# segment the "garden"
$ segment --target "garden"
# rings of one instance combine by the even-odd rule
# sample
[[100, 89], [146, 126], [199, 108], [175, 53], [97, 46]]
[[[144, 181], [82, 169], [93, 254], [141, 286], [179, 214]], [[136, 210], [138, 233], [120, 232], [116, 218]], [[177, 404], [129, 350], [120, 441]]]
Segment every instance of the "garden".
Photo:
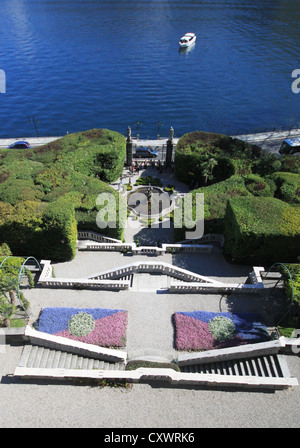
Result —
[[5, 243], [0, 246], [0, 327], [21, 327], [25, 326], [28, 320], [28, 315], [29, 303], [20, 289], [20, 283], [26, 279], [27, 284], [30, 288], [34, 287], [34, 279], [31, 272], [24, 266], [23, 275], [19, 279], [21, 267], [25, 261], [25, 259], [21, 257], [11, 257], [11, 253], [9, 248]]
[[200, 351], [216, 349], [252, 343], [264, 342], [270, 339], [266, 326], [262, 321], [261, 315], [254, 313], [241, 313], [233, 314], [229, 312], [219, 312], [194, 311], [192, 312], [175, 312], [174, 317], [175, 335], [176, 349], [187, 351]]
[[[118, 133], [103, 129], [96, 129], [69, 135], [42, 146], [25, 150], [13, 149], [0, 149], [0, 243], [7, 243], [14, 255], [27, 254], [40, 258], [47, 258], [57, 261], [71, 260], [75, 255], [78, 229], [99, 230], [95, 219], [101, 207], [95, 203], [97, 196], [104, 192], [116, 196], [117, 212], [120, 203], [126, 211], [126, 202], [119, 199], [119, 194], [108, 184], [120, 177], [124, 166], [126, 143], [125, 137]], [[124, 226], [119, 225], [119, 215], [117, 215], [117, 227], [102, 229], [102, 233], [107, 233], [110, 237], [122, 239]]]
[[[175, 173], [178, 179], [190, 185], [192, 189], [193, 203], [195, 207], [197, 193], [204, 193], [204, 225], [205, 233], [223, 233], [226, 241], [224, 253], [230, 261], [246, 263], [271, 264], [279, 261], [296, 262], [300, 252], [300, 157], [285, 156], [280, 159], [275, 155], [262, 150], [257, 146], [224, 135], [201, 132], [192, 132], [179, 139], [176, 149], [175, 164]], [[182, 229], [175, 229], [175, 240], [182, 241], [187, 230], [183, 225]], [[183, 220], [184, 218], [184, 198], [183, 200]]]

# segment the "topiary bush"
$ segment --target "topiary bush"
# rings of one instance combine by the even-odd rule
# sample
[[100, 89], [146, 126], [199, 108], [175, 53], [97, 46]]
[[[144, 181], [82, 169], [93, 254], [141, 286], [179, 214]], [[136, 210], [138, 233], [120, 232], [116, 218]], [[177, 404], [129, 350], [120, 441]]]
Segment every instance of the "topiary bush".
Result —
[[254, 196], [273, 197], [273, 192], [270, 187], [270, 184], [264, 180], [261, 176], [253, 174], [251, 174], [243, 176], [245, 186], [250, 193]]
[[68, 324], [68, 328], [70, 332], [73, 336], [78, 337], [85, 336], [89, 334], [94, 330], [95, 326], [95, 320], [91, 314], [83, 312], [80, 312], [72, 316]]
[[128, 362], [126, 366], [126, 370], [135, 370], [139, 368], [145, 367], [146, 368], [169, 368], [179, 372], [180, 370], [179, 366], [177, 364], [173, 363], [166, 363], [150, 361], [142, 360], [132, 360]]
[[224, 220], [225, 230], [224, 234], [225, 238], [224, 250], [225, 254], [235, 261], [249, 264], [256, 263], [262, 264], [273, 263], [279, 260], [286, 262], [294, 262], [297, 258], [300, 252], [300, 207], [290, 205], [282, 201], [275, 198], [259, 197], [251, 197], [229, 199], [227, 205]]
[[270, 177], [275, 183], [276, 187], [275, 196], [280, 199], [286, 202], [291, 203], [300, 204], [300, 174], [290, 173], [279, 172], [274, 174]]
[[286, 172], [294, 173], [296, 174], [300, 174], [300, 158], [299, 156], [289, 155], [285, 155], [280, 159], [281, 163], [281, 171]]
[[217, 316], [215, 317], [209, 321], [209, 329], [212, 335], [217, 341], [222, 342], [232, 339], [234, 335], [235, 327], [235, 326], [232, 320], [226, 317], [222, 316]]
[[126, 141], [124, 136], [116, 132], [103, 129], [95, 129], [87, 131], [71, 134], [42, 146], [25, 150], [0, 150], [0, 244], [5, 242], [9, 244], [14, 254], [25, 253], [58, 261], [68, 260], [75, 256], [77, 228], [99, 231], [96, 221], [100, 208], [97, 204], [98, 195], [105, 192], [111, 194], [115, 198], [117, 218], [114, 228], [108, 226], [100, 231], [112, 237], [122, 239], [125, 222], [123, 197], [119, 202], [119, 194], [105, 182], [115, 181], [122, 173], [125, 157]]
[[[179, 180], [188, 184], [193, 187], [197, 184], [201, 186], [223, 181], [236, 173], [241, 174], [241, 172], [249, 172], [249, 165], [250, 161], [256, 160], [260, 156], [261, 152], [260, 148], [255, 145], [251, 145], [241, 140], [230, 137], [222, 134], [202, 132], [197, 131], [185, 135], [179, 139], [175, 152], [175, 175]], [[241, 170], [241, 163], [237, 163], [236, 160], [249, 160], [248, 164], [244, 163]]]

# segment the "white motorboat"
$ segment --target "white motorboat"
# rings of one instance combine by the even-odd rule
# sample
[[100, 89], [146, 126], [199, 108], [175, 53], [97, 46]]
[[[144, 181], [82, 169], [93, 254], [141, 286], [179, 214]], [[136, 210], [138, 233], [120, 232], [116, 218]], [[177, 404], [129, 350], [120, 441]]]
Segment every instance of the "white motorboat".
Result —
[[180, 47], [183, 48], [187, 47], [195, 43], [196, 39], [196, 35], [193, 33], [187, 33], [183, 36], [182, 36], [179, 42]]

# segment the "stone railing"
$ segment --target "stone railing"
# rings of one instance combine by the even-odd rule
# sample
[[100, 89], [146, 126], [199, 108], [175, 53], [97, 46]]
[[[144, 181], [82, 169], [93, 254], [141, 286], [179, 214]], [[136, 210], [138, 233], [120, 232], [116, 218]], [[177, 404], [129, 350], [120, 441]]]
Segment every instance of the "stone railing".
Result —
[[39, 345], [44, 347], [51, 348], [58, 350], [65, 351], [83, 356], [91, 357], [115, 363], [120, 362], [125, 363], [127, 359], [127, 352], [114, 349], [109, 349], [95, 345], [81, 342], [43, 332], [38, 331], [27, 325], [25, 328], [24, 339], [33, 344]]
[[161, 244], [161, 247], [153, 246], [140, 246], [135, 243], [122, 243], [122, 241], [105, 236], [93, 231], [78, 231], [78, 240], [81, 242], [78, 245], [78, 250], [95, 251], [117, 251], [125, 253], [152, 255], [163, 255], [166, 253], [177, 253], [186, 252], [211, 253], [214, 247], [213, 244], [217, 243], [223, 245], [224, 240], [224, 236], [220, 234], [207, 234], [197, 240], [188, 240], [179, 242], [174, 244], [168, 243]]
[[223, 284], [222, 282], [214, 281], [209, 278], [178, 267], [168, 263], [160, 261], [161, 262], [153, 262], [151, 261], [143, 262], [137, 261], [124, 266], [113, 269], [108, 270], [100, 273], [89, 276], [88, 279], [96, 279], [100, 280], [109, 279], [114, 279], [127, 276], [133, 273], [158, 273], [166, 275], [188, 282], [198, 282], [211, 283], [222, 286]]
[[298, 386], [298, 382], [297, 378], [291, 377], [268, 377], [252, 376], [193, 373], [178, 372], [172, 369], [166, 368], [140, 368], [131, 371], [127, 370], [91, 370], [71, 369], [57, 368], [53, 369], [41, 368], [16, 367], [14, 376], [33, 378], [63, 379], [67, 380], [72, 379], [104, 380], [123, 381], [135, 383], [147, 381], [157, 381], [177, 385], [191, 385], [213, 387], [223, 387], [269, 389], [285, 389], [291, 387]]
[[39, 278], [38, 283], [42, 286], [50, 287], [73, 288], [97, 289], [110, 290], [122, 290], [129, 289], [130, 285], [130, 280], [111, 280], [82, 278], [72, 279], [74, 278], [52, 278], [52, 268], [50, 260], [41, 260], [40, 264], [43, 266], [42, 272]]
[[79, 244], [78, 249], [82, 251], [117, 251], [125, 253], [131, 253], [134, 255], [138, 254], [139, 255], [163, 255], [167, 253], [193, 252], [204, 253], [211, 253], [213, 249], [213, 245], [203, 244], [204, 245], [192, 244], [162, 244], [161, 247], [153, 246], [140, 246], [135, 243], [92, 243], [87, 242]]
[[202, 238], [195, 239], [183, 240], [178, 243], [185, 244], [218, 244], [222, 247], [223, 247], [225, 239], [224, 235], [222, 234], [213, 234], [209, 233], [211, 234], [206, 234], [201, 237]]
[[165, 262], [141, 261], [131, 263], [127, 265], [107, 270], [100, 273], [96, 273], [85, 278], [74, 279], [64, 278], [53, 278], [51, 263], [49, 260], [42, 260], [41, 264], [43, 267], [41, 275], [38, 282], [43, 286], [59, 287], [66, 288], [88, 288], [108, 290], [122, 290], [129, 289], [131, 281], [128, 277], [135, 273], [145, 273], [166, 275], [173, 278], [170, 283], [169, 290], [175, 293], [198, 293], [202, 292], [213, 293], [239, 292], [256, 293], [264, 290], [264, 286], [260, 279], [260, 272], [265, 268], [258, 267], [254, 267], [255, 279], [252, 284], [232, 283], [224, 283], [196, 273], [186, 270]]
[[122, 241], [117, 239], [111, 238], [93, 231], [85, 230], [80, 230], [79, 232], [78, 230], [77, 236], [78, 240], [91, 240], [100, 242], [117, 243], [121, 243]]
[[227, 360], [248, 358], [256, 356], [261, 356], [273, 354], [277, 354], [286, 345], [285, 338], [282, 337], [277, 340], [265, 342], [250, 344], [241, 345], [236, 347], [231, 347], [200, 352], [179, 354], [177, 363], [180, 366], [209, 363]]
[[214, 282], [208, 283], [195, 283], [197, 282], [189, 283], [185, 283], [181, 282], [179, 283], [171, 282], [169, 288], [170, 292], [177, 293], [198, 293], [202, 292], [213, 293], [241, 292], [246, 293], [256, 293], [262, 290], [257, 285], [243, 284], [222, 283], [222, 284]]
[[262, 272], [266, 271], [264, 267], [254, 267], [252, 273], [250, 273], [249, 278], [252, 284], [256, 285], [259, 288], [264, 288], [262, 277]]

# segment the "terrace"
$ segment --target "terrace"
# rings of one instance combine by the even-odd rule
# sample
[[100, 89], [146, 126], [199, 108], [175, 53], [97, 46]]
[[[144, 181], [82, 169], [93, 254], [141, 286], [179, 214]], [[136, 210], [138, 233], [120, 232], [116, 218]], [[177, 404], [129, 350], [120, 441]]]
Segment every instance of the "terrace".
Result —
[[[87, 230], [79, 231], [75, 258], [66, 262], [39, 261], [43, 270], [37, 274], [36, 288], [26, 290], [26, 298], [30, 303], [30, 324], [21, 335], [25, 345], [23, 353], [15, 368], [14, 375], [23, 378], [66, 379], [73, 378], [120, 380], [132, 382], [163, 380], [168, 383], [176, 384], [233, 387], [285, 388], [297, 385], [297, 379], [290, 376], [288, 366], [282, 353], [290, 351], [293, 343], [287, 339], [278, 337], [275, 330], [279, 318], [286, 312], [288, 301], [281, 288], [272, 289], [279, 279], [264, 279], [264, 267], [229, 263], [222, 254], [223, 237], [219, 234], [208, 234], [197, 241], [174, 242], [172, 217], [169, 212], [153, 225], [137, 215], [128, 214], [127, 225], [124, 235], [125, 242]], [[126, 195], [127, 185], [135, 184], [141, 175], [150, 180], [158, 176], [156, 167], [149, 166], [132, 175], [126, 168], [122, 177], [123, 189], [120, 193]], [[90, 330], [81, 335], [73, 334], [69, 325], [72, 317], [83, 313], [92, 316]], [[163, 188], [171, 185], [179, 195], [187, 192], [188, 188], [176, 179], [171, 170], [158, 174]], [[211, 329], [211, 320], [226, 317], [233, 326], [232, 332], [221, 340]], [[129, 371], [125, 368], [133, 363], [146, 366]], [[116, 190], [120, 190], [120, 180], [110, 185]], [[208, 363], [202, 353], [212, 354]]]

